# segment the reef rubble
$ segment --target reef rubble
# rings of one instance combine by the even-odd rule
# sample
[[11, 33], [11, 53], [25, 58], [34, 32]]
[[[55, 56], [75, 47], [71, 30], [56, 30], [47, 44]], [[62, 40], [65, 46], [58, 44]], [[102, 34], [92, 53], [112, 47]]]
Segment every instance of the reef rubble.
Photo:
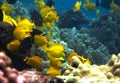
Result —
[[56, 76], [59, 78], [63, 79], [65, 83], [120, 83], [120, 53], [117, 55], [113, 54], [110, 60], [104, 65], [99, 65], [99, 66], [95, 64], [92, 65], [88, 64], [82, 64], [82, 62], [74, 56], [73, 58], [72, 56], [72, 60], [71, 64], [75, 64], [78, 65], [76, 69], [73, 65], [69, 65], [69, 66], [62, 76]]

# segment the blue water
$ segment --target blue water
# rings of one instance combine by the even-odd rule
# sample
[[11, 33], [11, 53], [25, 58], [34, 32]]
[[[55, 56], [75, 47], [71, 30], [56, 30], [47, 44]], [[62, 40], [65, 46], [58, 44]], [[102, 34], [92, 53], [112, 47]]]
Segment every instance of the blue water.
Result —
[[[75, 3], [76, 3], [77, 0], [53, 0], [55, 4], [55, 8], [57, 12], [61, 14], [68, 10], [72, 9], [73, 8]], [[98, 17], [99, 16], [98, 14], [97, 16], [95, 11], [88, 11], [83, 8], [83, 5], [81, 8], [81, 10], [80, 10], [83, 14], [87, 15], [85, 16], [91, 19]], [[35, 0], [20, 0], [26, 8], [27, 7], [28, 7], [32, 4], [34, 6], [35, 6], [34, 1]], [[98, 7], [98, 10], [99, 8], [101, 12], [100, 15], [102, 14], [108, 13], [110, 11], [107, 9], [105, 9], [101, 7]], [[84, 0], [81, 0], [82, 2], [82, 6], [84, 3]], [[91, 0], [90, 1], [94, 2], [97, 0]], [[47, 2], [47, 0], [44, 1]], [[79, 0], [78, 0], [78, 1], [79, 1]]]

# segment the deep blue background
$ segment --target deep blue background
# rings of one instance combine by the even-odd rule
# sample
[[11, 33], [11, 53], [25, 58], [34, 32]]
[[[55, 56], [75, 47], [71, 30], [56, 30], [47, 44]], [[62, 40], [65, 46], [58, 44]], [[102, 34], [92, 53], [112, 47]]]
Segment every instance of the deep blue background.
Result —
[[[73, 8], [75, 3], [77, 2], [75, 1], [81, 1], [79, 0], [53, 0], [55, 4], [56, 11], [61, 14], [62, 13], [63, 13], [67, 10], [69, 10]], [[89, 11], [85, 10], [82, 6], [80, 11], [84, 13], [86, 16], [87, 17], [91, 19], [97, 17], [98, 15], [97, 16], [95, 11]], [[30, 8], [35, 8], [34, 0], [19, 0], [23, 3], [24, 7]], [[101, 12], [100, 15], [104, 14], [109, 12], [110, 11], [101, 7], [98, 7], [98, 10], [99, 8]], [[84, 0], [80, 0], [82, 1], [82, 5], [84, 5]], [[94, 2], [97, 0], [91, 0], [90, 1]], [[44, 1], [46, 2], [47, 0]], [[32, 6], [33, 6], [34, 7], [32, 7]]]

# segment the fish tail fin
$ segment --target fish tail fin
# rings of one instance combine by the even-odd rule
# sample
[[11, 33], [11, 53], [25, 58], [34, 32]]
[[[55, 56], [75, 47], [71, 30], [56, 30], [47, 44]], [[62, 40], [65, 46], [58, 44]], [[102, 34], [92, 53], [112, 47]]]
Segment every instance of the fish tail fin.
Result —
[[23, 60], [25, 63], [29, 57], [25, 56]]

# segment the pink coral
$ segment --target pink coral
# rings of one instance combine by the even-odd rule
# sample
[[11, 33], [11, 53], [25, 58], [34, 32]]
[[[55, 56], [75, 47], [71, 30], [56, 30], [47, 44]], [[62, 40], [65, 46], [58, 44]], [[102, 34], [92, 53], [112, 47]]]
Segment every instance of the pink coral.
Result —
[[50, 75], [44, 74], [35, 70], [27, 70], [19, 71], [14, 68], [9, 67], [10, 63], [11, 65], [11, 60], [4, 52], [0, 52], [0, 83], [58, 83], [59, 80], [61, 82], [59, 83], [64, 83], [63, 80], [62, 80], [58, 78], [53, 77]]

